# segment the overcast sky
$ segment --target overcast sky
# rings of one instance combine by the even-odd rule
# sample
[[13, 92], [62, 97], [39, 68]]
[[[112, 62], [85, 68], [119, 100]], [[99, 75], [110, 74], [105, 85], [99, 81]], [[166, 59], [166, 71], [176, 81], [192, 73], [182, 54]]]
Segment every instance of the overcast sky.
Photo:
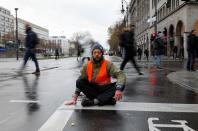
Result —
[[121, 0], [0, 0], [0, 6], [9, 9], [14, 16], [15, 14], [14, 8], [16, 7], [19, 8], [18, 13], [18, 17], [26, 20], [33, 23], [46, 28], [49, 30], [50, 36], [55, 35], [64, 35], [69, 38], [76, 32], [82, 32], [89, 31], [94, 39], [102, 44], [106, 46], [108, 35], [107, 30], [110, 25], [112, 25], [123, 17], [120, 12], [121, 6]]

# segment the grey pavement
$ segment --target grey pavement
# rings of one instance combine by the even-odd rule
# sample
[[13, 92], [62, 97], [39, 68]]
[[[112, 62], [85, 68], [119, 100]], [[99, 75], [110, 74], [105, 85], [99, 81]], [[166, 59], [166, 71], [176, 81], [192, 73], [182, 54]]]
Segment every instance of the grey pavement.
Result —
[[167, 76], [171, 82], [172, 81], [174, 83], [175, 83], [185, 88], [189, 89], [193, 91], [198, 92], [198, 72], [196, 71], [197, 72], [193, 72], [182, 70], [180, 71], [179, 71], [171, 73]]
[[[198, 96], [197, 94], [169, 81], [167, 75], [177, 71], [181, 70], [183, 64], [164, 62], [165, 67], [164, 70], [157, 70], [154, 68], [148, 68], [152, 66], [152, 62], [148, 63], [143, 61], [137, 63], [141, 66], [141, 70], [144, 74], [143, 76], [139, 76], [131, 64], [127, 64], [124, 71], [127, 76], [127, 82], [122, 101], [117, 103], [115, 106], [108, 106], [100, 107], [96, 106], [91, 108], [83, 108], [80, 104], [80, 98], [77, 105], [73, 107], [68, 107], [63, 104], [65, 100], [69, 100], [70, 99], [75, 88], [75, 81], [79, 75], [81, 64], [76, 62], [76, 58], [68, 58], [56, 61], [54, 60], [40, 60], [39, 62], [42, 70], [39, 78], [35, 77], [35, 75], [27, 74], [21, 77], [6, 79], [0, 82], [0, 102], [1, 106], [0, 113], [0, 130], [5, 131], [13, 131], [17, 130], [24, 131], [34, 131], [39, 129], [39, 131], [69, 131], [67, 130], [76, 131], [117, 131], [121, 130], [126, 131], [143, 131], [148, 130], [149, 125], [148, 120], [155, 121], [152, 123], [171, 123], [172, 120], [185, 120], [188, 122], [188, 126], [198, 131], [197, 120], [198, 122]], [[1, 79], [4, 78], [15, 75], [15, 71], [21, 66], [21, 61], [5, 61], [0, 63], [0, 69]], [[30, 73], [35, 70], [34, 63], [29, 61], [26, 73]], [[117, 57], [109, 57], [109, 59], [115, 63], [119, 67], [121, 59]], [[5, 75], [1, 72], [14, 73]], [[177, 130], [171, 129], [167, 131], [175, 131]], [[159, 121], [155, 120], [159, 117]]]

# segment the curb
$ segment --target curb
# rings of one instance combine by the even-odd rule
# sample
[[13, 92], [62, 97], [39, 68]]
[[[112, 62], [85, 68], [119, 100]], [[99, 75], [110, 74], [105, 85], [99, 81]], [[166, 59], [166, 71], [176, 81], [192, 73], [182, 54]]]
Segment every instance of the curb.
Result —
[[[184, 76], [180, 74], [185, 73], [190, 73], [187, 75], [191, 75], [190, 72], [184, 71], [180, 71], [172, 73], [171, 72], [168, 76], [167, 74], [167, 77], [171, 82], [181, 86], [182, 87], [188, 90], [194, 91], [194, 92], [198, 93], [198, 88], [194, 87], [189, 84], [184, 80], [186, 78], [182, 77]], [[189, 79], [188, 78], [188, 82], [195, 83], [193, 80], [192, 81]], [[193, 74], [195, 74], [194, 71]], [[195, 85], [197, 84], [193, 84]], [[197, 78], [198, 80], [198, 77]]]

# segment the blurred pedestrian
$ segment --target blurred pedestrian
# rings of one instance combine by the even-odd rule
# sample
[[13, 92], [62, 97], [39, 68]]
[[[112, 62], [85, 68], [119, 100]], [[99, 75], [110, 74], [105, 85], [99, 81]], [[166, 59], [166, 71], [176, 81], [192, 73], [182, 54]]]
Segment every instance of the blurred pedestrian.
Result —
[[56, 60], [59, 59], [59, 52], [57, 48], [55, 50], [55, 58]]
[[29, 58], [31, 58], [33, 62], [34, 62], [36, 67], [36, 71], [32, 73], [38, 75], [40, 74], [40, 71], [38, 61], [36, 57], [36, 46], [38, 45], [39, 41], [36, 33], [32, 31], [32, 29], [29, 24], [26, 24], [25, 27], [26, 34], [25, 43], [26, 50], [25, 51], [24, 59], [22, 67], [20, 71], [20, 74], [25, 67]]
[[162, 69], [162, 60], [164, 49], [164, 44], [162, 38], [162, 34], [160, 31], [157, 35], [156, 40], [155, 38], [154, 43], [155, 57], [155, 64], [158, 69]]
[[184, 57], [184, 49], [183, 44], [180, 49], [180, 57], [183, 61]]
[[124, 70], [124, 68], [128, 61], [130, 61], [134, 64], [133, 65], [137, 71], [139, 75], [143, 75], [143, 73], [141, 73], [139, 68], [137, 64], [136, 63], [135, 58], [134, 58], [136, 54], [136, 51], [134, 45], [135, 44], [134, 41], [134, 31], [133, 27], [129, 27], [127, 28], [123, 28], [123, 32], [121, 34], [119, 38], [120, 46], [122, 46], [124, 49], [124, 58], [121, 64], [120, 69], [120, 70]]
[[198, 43], [198, 39], [196, 35], [196, 31], [194, 30], [193, 29], [188, 37], [187, 46], [188, 57], [187, 64], [187, 70], [190, 71], [196, 71], [194, 68], [195, 59], [196, 57], [196, 47]]
[[77, 61], [79, 61], [80, 56], [81, 58], [81, 54], [82, 48], [81, 50], [81, 46], [78, 42], [77, 47]]
[[177, 56], [178, 49], [177, 46], [174, 46], [173, 49], [173, 60], [176, 60]]
[[142, 54], [142, 50], [139, 46], [137, 51], [138, 55], [138, 60], [141, 60]]
[[149, 52], [147, 48], [146, 50], [145, 48], [144, 53], [146, 57], [147, 61], [149, 61], [148, 57], [149, 59]]
[[[122, 92], [124, 89], [125, 85], [126, 77], [123, 72], [118, 69], [114, 64], [109, 61], [104, 59], [103, 55], [104, 53], [103, 48], [101, 45], [97, 44], [92, 47], [92, 59], [84, 65], [81, 71], [81, 75], [80, 76], [76, 82], [76, 90], [72, 100], [64, 104], [69, 105], [75, 105], [78, 97], [81, 91], [82, 92], [86, 95], [87, 98], [84, 98], [81, 103], [82, 106], [90, 106], [97, 105], [101, 106], [106, 105], [115, 105], [117, 100], [118, 102], [122, 97]], [[115, 83], [111, 83], [111, 77], [117, 78], [117, 82]]]
[[87, 44], [83, 46], [83, 50], [84, 50], [82, 54], [82, 62], [83, 64], [85, 60], [89, 61], [91, 57], [91, 45], [89, 44]]

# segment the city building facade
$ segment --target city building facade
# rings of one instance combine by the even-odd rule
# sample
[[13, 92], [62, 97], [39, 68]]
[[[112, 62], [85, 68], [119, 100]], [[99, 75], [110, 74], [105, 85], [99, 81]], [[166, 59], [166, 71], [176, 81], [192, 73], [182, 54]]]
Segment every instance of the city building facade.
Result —
[[[194, 29], [198, 31], [198, 2], [195, 0], [191, 0], [187, 2], [180, 0], [149, 0], [151, 1], [145, 0], [131, 0], [129, 5], [129, 9], [135, 9], [135, 13], [130, 13], [133, 11], [129, 11], [128, 15], [132, 18], [134, 18], [132, 24], [135, 20], [136, 33], [136, 37], [137, 46], [139, 46], [143, 49], [145, 48], [149, 48], [149, 51], [152, 52], [152, 41], [150, 41], [151, 37], [151, 35], [157, 31], [157, 32], [161, 32], [164, 34], [163, 37], [165, 49], [165, 55], [170, 56], [172, 55], [172, 51], [174, 46], [178, 46], [178, 55], [181, 55], [182, 50], [184, 53], [184, 57], [187, 58], [187, 50], [186, 52], [187, 44], [187, 35], [188, 37], [190, 31]], [[134, 15], [134, 14], [137, 14], [135, 19]], [[156, 27], [155, 24], [155, 19], [156, 21]], [[136, 4], [133, 3], [135, 2]]]
[[[41, 39], [48, 40], [49, 38], [49, 33], [48, 29], [42, 27], [27, 21], [20, 18], [18, 18], [18, 33], [20, 38], [20, 36], [22, 37], [26, 35], [25, 32], [25, 25], [28, 23], [31, 27], [34, 32], [37, 33], [37, 34], [40, 40]], [[15, 25], [15, 29], [16, 31], [16, 27]]]
[[55, 46], [55, 47], [50, 50], [51, 53], [53, 53], [56, 51], [53, 49], [58, 49], [58, 50], [60, 54], [68, 56], [69, 54], [69, 48], [70, 46], [67, 38], [65, 37], [67, 36], [51, 36], [49, 40], [49, 44], [51, 44]]
[[144, 52], [144, 50], [149, 48], [149, 23], [147, 21], [149, 17], [150, 13], [149, 15], [149, 1], [147, 0], [137, 0], [136, 4], [137, 8], [136, 6], [137, 15], [135, 23], [136, 30], [135, 28], [136, 39], [137, 47], [141, 48]]
[[0, 46], [4, 46], [3, 44], [3, 40], [7, 38], [6, 37], [10, 36], [11, 37], [13, 38], [14, 34], [14, 18], [10, 11], [2, 7], [0, 7]]
[[[167, 0], [157, 0], [157, 31], [160, 31], [164, 33], [165, 37], [165, 43], [167, 43], [165, 52], [166, 52], [168, 56], [172, 55], [174, 45], [178, 47], [178, 55], [180, 55], [182, 51], [183, 52], [186, 59], [187, 57], [187, 37], [191, 31], [192, 30], [194, 29], [198, 31], [198, 2], [194, 0], [187, 2], [180, 0], [169, 0], [167, 4]], [[154, 4], [154, 0], [150, 0], [150, 16], [153, 16], [155, 13]], [[150, 28], [150, 33], [154, 32], [154, 28], [153, 23], [151, 23]]]
[[125, 22], [129, 24], [125, 26], [129, 26], [134, 25], [135, 27], [135, 34], [136, 48], [140, 48], [144, 51], [146, 49], [150, 49], [149, 43], [150, 43], [149, 39], [150, 27], [149, 23], [147, 21], [150, 16], [150, 14], [149, 10], [150, 6], [149, 7], [150, 2], [147, 0], [131, 0], [129, 4], [129, 11], [127, 15], [128, 17], [128, 22]]
[[[18, 20], [18, 38], [20, 43], [18, 44], [20, 44], [20, 48], [24, 48], [25, 36], [26, 36], [25, 29], [25, 25], [28, 23], [31, 27], [33, 31], [37, 34], [39, 39], [39, 43], [40, 43], [38, 47], [39, 48], [43, 50], [47, 46], [49, 38], [49, 33], [48, 29], [42, 27], [32, 23], [28, 21], [24, 20], [20, 18], [16, 19]], [[14, 30], [16, 30], [16, 24], [13, 25], [15, 25]]]

